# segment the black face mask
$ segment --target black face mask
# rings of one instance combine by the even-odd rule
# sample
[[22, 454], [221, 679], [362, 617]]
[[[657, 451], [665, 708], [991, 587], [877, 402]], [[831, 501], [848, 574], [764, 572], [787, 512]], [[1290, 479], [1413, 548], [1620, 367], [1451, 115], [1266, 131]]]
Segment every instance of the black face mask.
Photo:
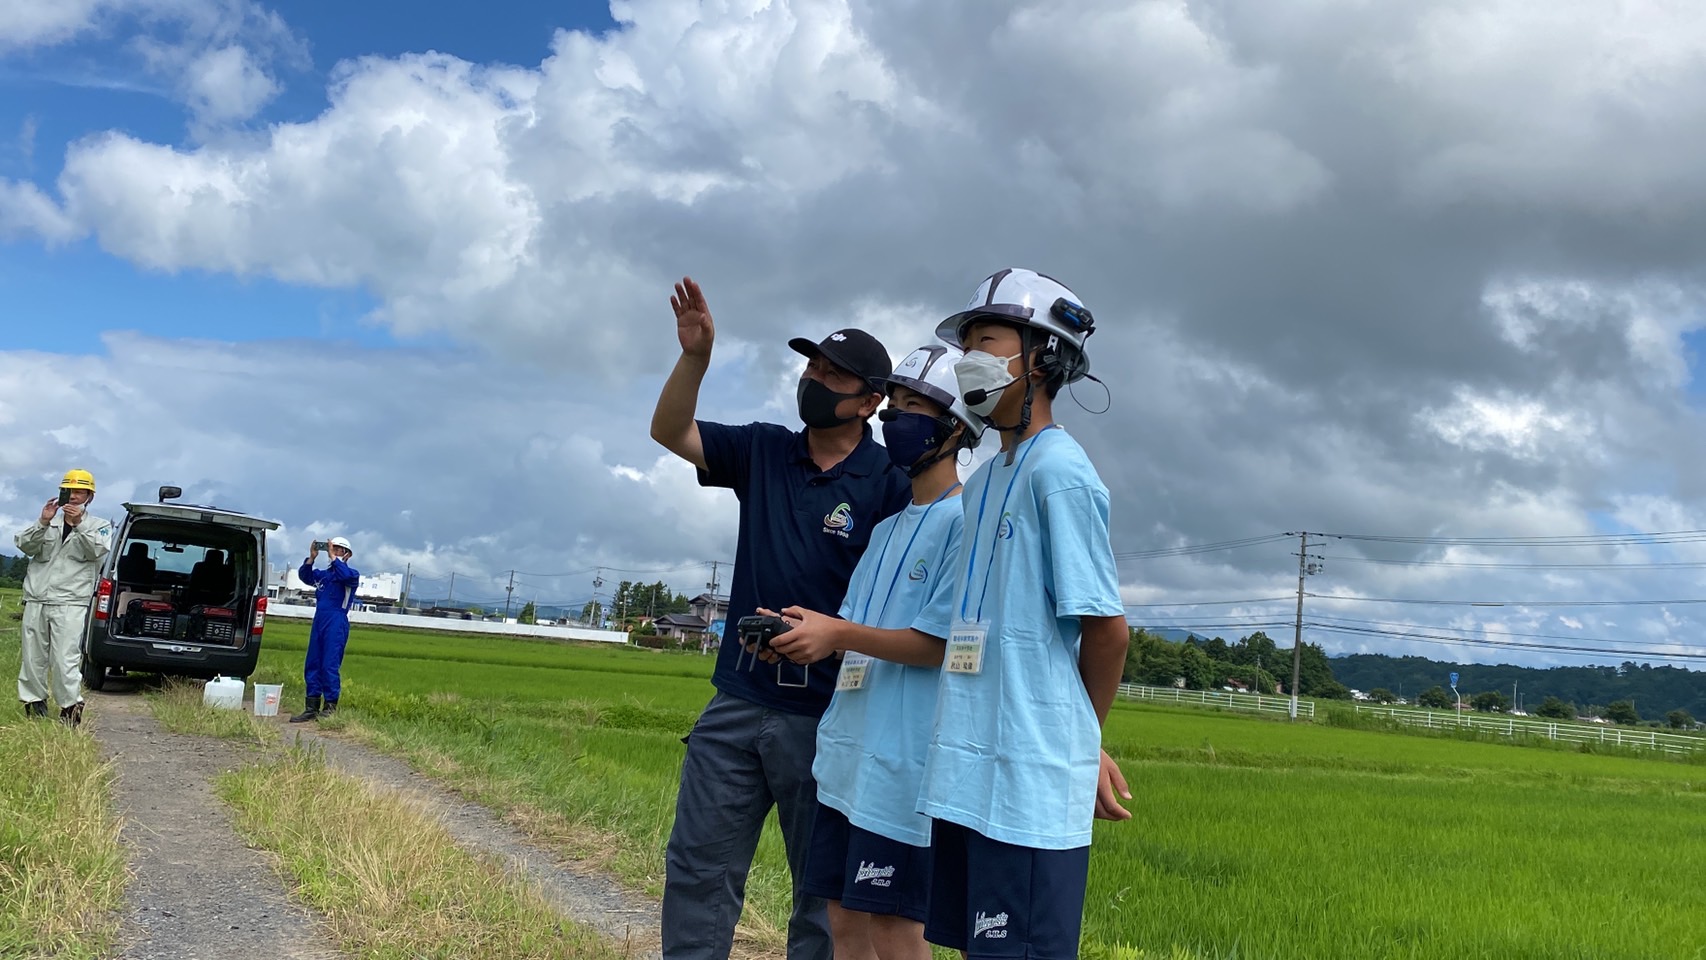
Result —
[[835, 392], [819, 381], [803, 376], [797, 389], [797, 400], [800, 418], [808, 428], [823, 429], [833, 428], [852, 421], [856, 417], [842, 417], [837, 414], [837, 408], [843, 401], [860, 398], [865, 394], [859, 393], [843, 394]]

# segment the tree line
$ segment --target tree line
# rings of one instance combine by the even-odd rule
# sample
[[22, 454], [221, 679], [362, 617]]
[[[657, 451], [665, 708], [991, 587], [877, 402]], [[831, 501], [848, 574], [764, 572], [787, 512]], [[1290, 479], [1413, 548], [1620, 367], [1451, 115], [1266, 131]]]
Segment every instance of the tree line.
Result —
[[22, 586], [28, 563], [27, 558], [20, 556], [15, 557], [11, 556], [0, 555], [0, 587], [18, 588]]
[[1628, 661], [1615, 666], [1567, 666], [1539, 668], [1510, 665], [1457, 664], [1413, 656], [1393, 657], [1377, 654], [1356, 654], [1332, 659], [1335, 676], [1350, 687], [1418, 702], [1426, 695], [1433, 701], [1445, 696], [1444, 708], [1456, 703], [1442, 683], [1451, 672], [1459, 672], [1458, 689], [1470, 707], [1478, 696], [1488, 710], [1509, 711], [1516, 705], [1513, 697], [1520, 697], [1525, 713], [1571, 720], [1577, 716], [1595, 716], [1618, 722], [1671, 722], [1673, 712], [1676, 720], [1692, 726], [1693, 718], [1706, 716], [1706, 673], [1666, 665], [1656, 666]]
[[[1206, 639], [1194, 636], [1174, 642], [1158, 633], [1142, 628], [1133, 629], [1122, 681], [1159, 686], [1183, 685], [1187, 689], [1199, 690], [1238, 686], [1260, 693], [1276, 693], [1291, 682], [1292, 647], [1280, 648], [1273, 639], [1260, 631], [1230, 643], [1221, 638]], [[1300, 695], [1329, 699], [1350, 699], [1350, 690], [1336, 678], [1328, 657], [1318, 644], [1304, 643], [1301, 655], [1299, 687]]]

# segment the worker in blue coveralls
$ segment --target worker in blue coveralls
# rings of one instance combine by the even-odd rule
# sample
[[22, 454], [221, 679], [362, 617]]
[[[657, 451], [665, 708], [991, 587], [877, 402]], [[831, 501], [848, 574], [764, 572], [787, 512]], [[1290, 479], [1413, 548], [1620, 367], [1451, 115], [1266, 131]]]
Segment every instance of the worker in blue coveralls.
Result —
[[291, 717], [289, 722], [298, 723], [314, 720], [337, 709], [340, 693], [340, 669], [350, 629], [348, 614], [355, 599], [360, 573], [348, 563], [353, 554], [349, 541], [342, 537], [335, 537], [326, 543], [331, 562], [324, 570], [314, 568], [321, 544], [317, 540], [298, 571], [299, 579], [316, 589], [316, 610], [311, 629], [304, 669], [306, 700], [304, 711]]

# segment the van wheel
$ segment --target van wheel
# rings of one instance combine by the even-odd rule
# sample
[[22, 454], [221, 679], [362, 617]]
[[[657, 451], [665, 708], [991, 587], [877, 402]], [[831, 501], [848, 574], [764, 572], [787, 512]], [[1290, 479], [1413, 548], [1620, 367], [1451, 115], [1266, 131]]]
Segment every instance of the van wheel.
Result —
[[97, 692], [101, 691], [106, 680], [106, 668], [86, 655], [83, 657], [81, 670], [83, 686]]

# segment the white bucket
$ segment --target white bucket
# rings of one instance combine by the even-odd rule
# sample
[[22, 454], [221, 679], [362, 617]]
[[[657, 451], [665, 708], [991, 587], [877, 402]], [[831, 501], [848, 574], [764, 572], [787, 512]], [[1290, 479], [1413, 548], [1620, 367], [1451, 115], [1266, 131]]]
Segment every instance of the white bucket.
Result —
[[258, 717], [276, 716], [282, 696], [283, 684], [262, 684], [256, 683], [254, 687], [254, 702], [253, 707], [254, 715]]
[[241, 709], [246, 683], [240, 679], [216, 677], [204, 686], [204, 705], [220, 709]]

